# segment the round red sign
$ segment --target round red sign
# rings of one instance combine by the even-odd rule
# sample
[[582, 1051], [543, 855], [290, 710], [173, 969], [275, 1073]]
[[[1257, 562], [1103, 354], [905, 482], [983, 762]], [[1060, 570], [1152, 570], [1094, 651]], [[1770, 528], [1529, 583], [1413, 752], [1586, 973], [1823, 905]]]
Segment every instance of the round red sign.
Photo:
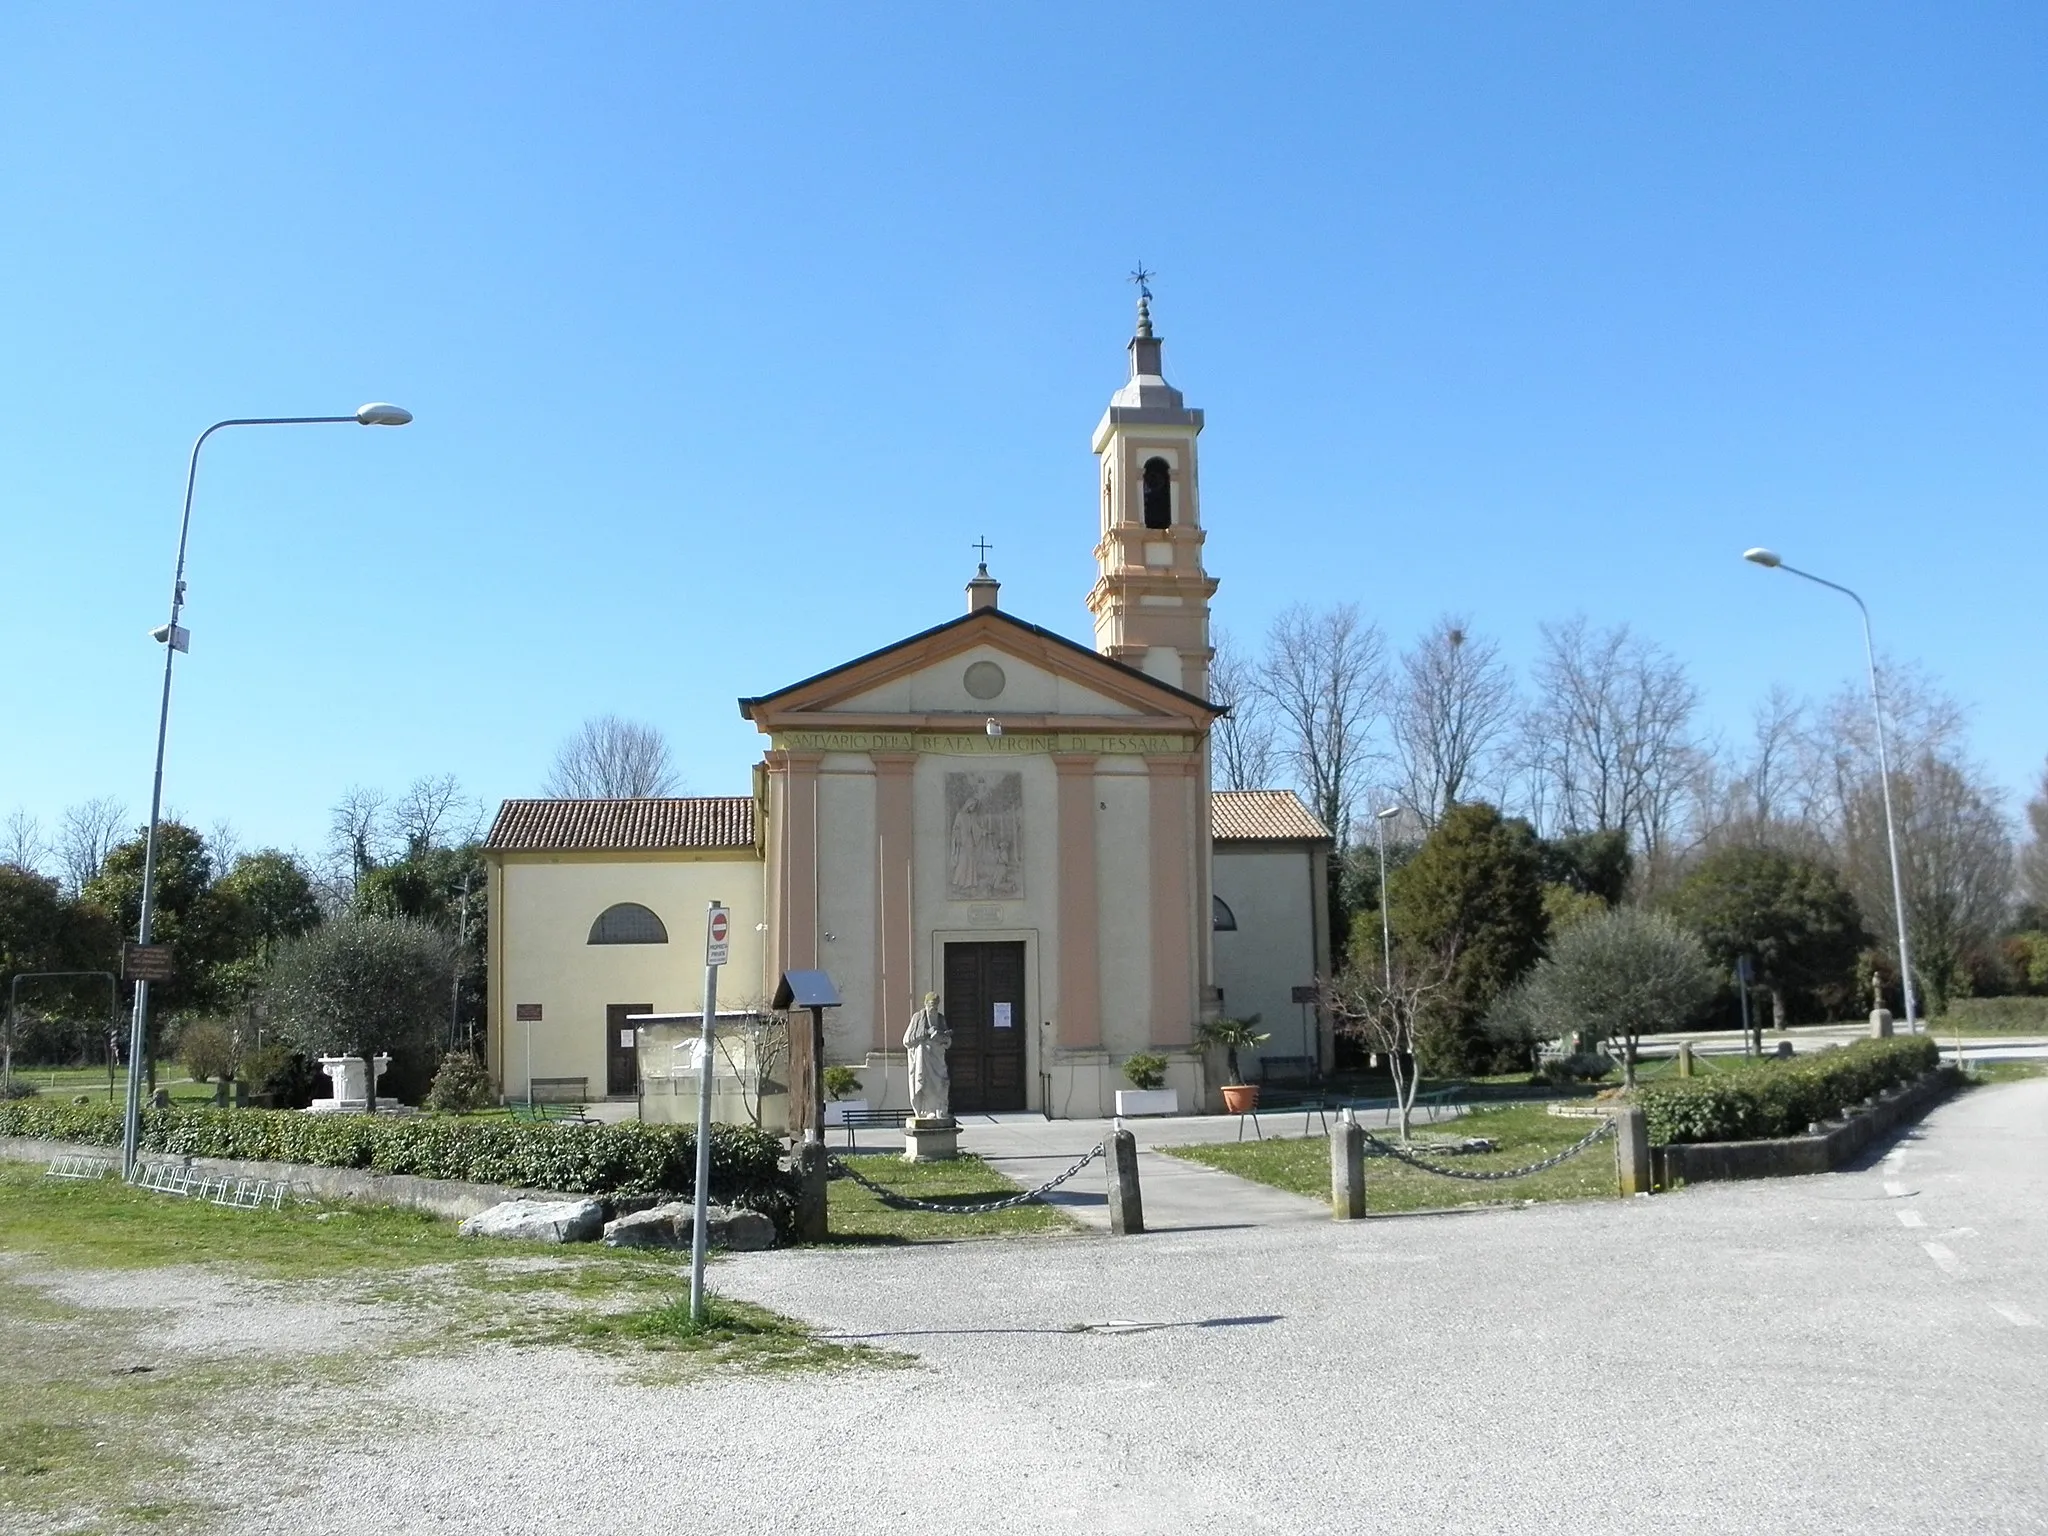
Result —
[[715, 945], [726, 942], [728, 934], [728, 917], [726, 912], [722, 910], [713, 914], [710, 921], [710, 938]]

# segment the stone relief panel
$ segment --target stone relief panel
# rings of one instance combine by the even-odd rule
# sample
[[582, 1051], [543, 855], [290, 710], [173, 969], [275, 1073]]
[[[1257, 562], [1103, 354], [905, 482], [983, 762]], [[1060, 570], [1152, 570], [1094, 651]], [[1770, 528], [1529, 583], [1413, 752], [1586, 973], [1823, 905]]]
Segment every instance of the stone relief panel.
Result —
[[1022, 805], [1022, 773], [1014, 771], [951, 772], [945, 776], [949, 900], [992, 901], [1020, 899], [1024, 893]]

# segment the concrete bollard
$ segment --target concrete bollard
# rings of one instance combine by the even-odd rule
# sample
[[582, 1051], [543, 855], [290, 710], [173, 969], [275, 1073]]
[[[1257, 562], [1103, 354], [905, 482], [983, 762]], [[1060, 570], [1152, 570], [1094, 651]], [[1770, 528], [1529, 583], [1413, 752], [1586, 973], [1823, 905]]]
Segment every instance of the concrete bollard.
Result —
[[821, 1142], [806, 1140], [797, 1144], [792, 1153], [792, 1169], [797, 1174], [798, 1188], [793, 1224], [797, 1240], [808, 1243], [825, 1241], [829, 1235], [828, 1204], [828, 1154]]
[[1653, 1186], [1653, 1175], [1645, 1111], [1636, 1107], [1624, 1107], [1613, 1112], [1619, 1194], [1624, 1197], [1651, 1193]]
[[1145, 1231], [1135, 1138], [1128, 1130], [1118, 1128], [1111, 1135], [1106, 1155], [1108, 1166], [1108, 1202], [1111, 1232], [1115, 1235], [1139, 1234]]
[[1356, 1220], [1366, 1217], [1364, 1138], [1363, 1128], [1357, 1124], [1351, 1110], [1347, 1108], [1340, 1112], [1337, 1122], [1330, 1132], [1331, 1201], [1333, 1219]]
[[1695, 1075], [1694, 1047], [1688, 1042], [1679, 1044], [1677, 1055], [1677, 1074], [1683, 1078], [1689, 1078]]

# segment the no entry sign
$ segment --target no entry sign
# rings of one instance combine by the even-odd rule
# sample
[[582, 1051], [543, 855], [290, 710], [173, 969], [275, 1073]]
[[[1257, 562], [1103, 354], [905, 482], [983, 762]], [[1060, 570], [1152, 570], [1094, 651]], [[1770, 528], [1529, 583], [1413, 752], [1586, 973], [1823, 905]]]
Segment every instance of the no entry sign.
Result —
[[729, 951], [729, 909], [715, 903], [710, 908], [707, 926], [707, 940], [706, 961], [707, 967], [719, 967], [728, 963]]

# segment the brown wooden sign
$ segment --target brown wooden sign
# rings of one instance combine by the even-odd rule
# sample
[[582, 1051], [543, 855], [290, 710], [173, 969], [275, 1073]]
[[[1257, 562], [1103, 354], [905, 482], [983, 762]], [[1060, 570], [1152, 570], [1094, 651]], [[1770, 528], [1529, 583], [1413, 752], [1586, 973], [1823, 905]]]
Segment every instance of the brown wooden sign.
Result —
[[174, 970], [171, 946], [164, 944], [145, 945], [131, 941], [124, 943], [122, 951], [122, 976], [125, 981], [167, 982], [173, 978]]
[[515, 1008], [515, 1022], [526, 1023], [537, 1023], [543, 1021], [543, 1005], [536, 1003], [516, 1003]]
[[1296, 986], [1292, 988], [1291, 1000], [1298, 1004], [1311, 1004], [1317, 1002], [1319, 997], [1319, 989], [1313, 985], [1307, 986]]

